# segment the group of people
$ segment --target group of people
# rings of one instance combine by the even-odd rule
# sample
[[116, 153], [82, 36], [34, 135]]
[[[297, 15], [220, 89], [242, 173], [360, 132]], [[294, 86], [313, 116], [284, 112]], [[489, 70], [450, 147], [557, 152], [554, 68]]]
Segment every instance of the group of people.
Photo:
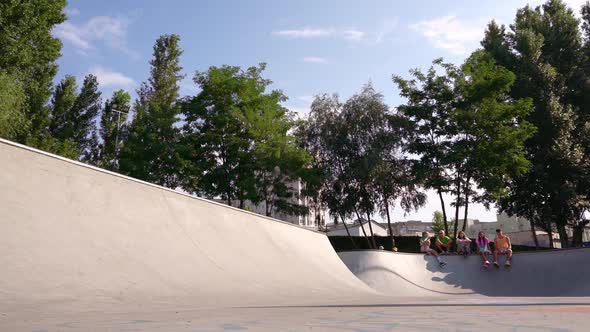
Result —
[[[423, 232], [420, 240], [420, 251], [434, 256], [442, 267], [447, 264], [441, 259], [440, 255], [449, 254], [453, 243], [453, 239], [445, 234], [441, 229], [435, 239], [435, 246], [438, 250], [431, 248], [431, 235], [427, 232]], [[507, 267], [511, 266], [512, 253], [512, 246], [509, 237], [505, 235], [501, 229], [497, 229], [494, 242], [493, 259], [493, 264], [499, 268], [498, 255], [507, 255], [505, 264]], [[489, 257], [491, 251], [490, 240], [486, 237], [484, 232], [479, 232], [476, 240], [475, 238], [475, 246], [477, 253], [481, 256], [484, 268], [490, 266]], [[461, 231], [457, 237], [457, 253], [467, 256], [471, 253], [471, 246], [472, 240], [466, 236], [465, 232]]]

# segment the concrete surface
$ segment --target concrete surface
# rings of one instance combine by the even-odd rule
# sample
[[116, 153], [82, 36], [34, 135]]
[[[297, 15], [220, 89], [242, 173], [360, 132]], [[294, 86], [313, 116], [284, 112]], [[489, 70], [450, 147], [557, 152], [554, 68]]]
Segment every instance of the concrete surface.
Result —
[[[376, 291], [353, 275], [331, 247], [326, 237], [322, 234], [125, 177], [12, 143], [0, 139], [0, 331], [184, 331], [248, 330], [261, 331], [399, 331], [427, 330], [437, 323], [442, 330], [471, 329], [485, 325], [499, 331], [537, 329], [567, 331], [587, 326], [590, 309], [588, 297], [488, 297], [476, 294], [458, 296], [432, 291], [434, 286], [445, 283], [427, 278], [446, 278], [426, 269], [407, 276], [421, 292], [407, 291], [392, 294], [391, 289]], [[411, 290], [406, 281], [387, 286]], [[574, 294], [564, 287], [554, 294]]]
[[[448, 264], [442, 269], [433, 256], [418, 254], [398, 253], [374, 250], [370, 251], [354, 251], [338, 253], [342, 260], [356, 276], [374, 289], [382, 293], [392, 295], [420, 295], [431, 296], [436, 294], [441, 296], [473, 294], [497, 297], [556, 297], [590, 297], [590, 249], [586, 249], [559, 250], [519, 253], [515, 254], [510, 268], [490, 266], [487, 270], [481, 270], [482, 260], [477, 254], [466, 257], [454, 255], [440, 257]], [[500, 264], [504, 265], [505, 257], [500, 256]]]

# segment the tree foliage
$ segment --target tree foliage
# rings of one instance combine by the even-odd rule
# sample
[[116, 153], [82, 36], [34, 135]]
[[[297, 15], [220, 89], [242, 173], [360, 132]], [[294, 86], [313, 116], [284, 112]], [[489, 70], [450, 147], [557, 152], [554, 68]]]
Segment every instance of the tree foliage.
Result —
[[21, 136], [20, 142], [24, 142], [27, 136], [36, 136], [43, 135], [49, 121], [49, 111], [46, 105], [47, 101], [51, 94], [52, 81], [56, 74], [58, 67], [56, 61], [60, 55], [62, 45], [59, 39], [52, 37], [51, 30], [66, 19], [64, 12], [66, 0], [49, 0], [29, 1], [7, 0], [0, 3], [0, 70], [19, 77], [23, 87], [25, 96], [25, 105], [24, 110], [30, 122], [27, 134]]
[[30, 122], [25, 113], [25, 96], [22, 84], [15, 76], [0, 71], [0, 137], [11, 140], [15, 140], [21, 135], [25, 134], [30, 126]]
[[151, 74], [147, 83], [143, 83], [137, 92], [138, 96], [134, 106], [134, 118], [129, 127], [128, 138], [121, 149], [120, 162], [120, 171], [130, 176], [161, 185], [173, 188], [178, 185], [179, 157], [176, 147], [179, 135], [179, 128], [175, 126], [180, 109], [180, 105], [177, 101], [179, 88], [178, 83], [185, 76], [181, 73], [180, 58], [183, 52], [180, 47], [180, 36], [172, 34], [159, 37], [153, 48], [153, 57], [150, 62], [151, 68]]
[[247, 201], [255, 204], [264, 203], [266, 215], [272, 215], [276, 212], [299, 215], [307, 212], [297, 201], [295, 184], [301, 179], [305, 180], [306, 176], [305, 167], [308, 162], [306, 152], [299, 148], [295, 139], [288, 131], [295, 125], [292, 116], [280, 103], [287, 99], [280, 90], [266, 91], [272, 82], [261, 77], [266, 65], [262, 64], [257, 67], [250, 67], [245, 70], [233, 66], [211, 67], [205, 72], [197, 72], [194, 80], [201, 90], [199, 94], [186, 100], [183, 106], [183, 114], [186, 120], [183, 130], [184, 169], [183, 174], [185, 181], [183, 187], [190, 192], [196, 192], [209, 197], [220, 197], [230, 205], [236, 203], [242, 209]]
[[[488, 26], [482, 45], [497, 62], [515, 73], [517, 78], [510, 94], [512, 98], [531, 98], [535, 109], [526, 119], [538, 128], [537, 134], [526, 142], [526, 157], [532, 164], [531, 171], [510, 181], [508, 185], [508, 195], [501, 201], [500, 208], [506, 212], [524, 217], [551, 234], [555, 228], [559, 233], [563, 247], [569, 245], [566, 227], [572, 227], [577, 230], [578, 246], [581, 242], [581, 230], [588, 221], [584, 219], [584, 214], [590, 207], [587, 191], [589, 170], [587, 142], [588, 132], [589, 86], [587, 58], [588, 40], [583, 38], [579, 28], [579, 22], [572, 10], [559, 0], [549, 0], [545, 4], [533, 8], [529, 6], [519, 9], [509, 31], [493, 22]], [[583, 9], [583, 29], [588, 29], [588, 15], [590, 6], [586, 4]]]

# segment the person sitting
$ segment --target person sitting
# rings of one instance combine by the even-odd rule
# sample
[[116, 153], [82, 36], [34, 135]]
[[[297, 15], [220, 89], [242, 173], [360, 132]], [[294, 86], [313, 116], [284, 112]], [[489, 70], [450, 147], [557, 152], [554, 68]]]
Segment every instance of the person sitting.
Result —
[[424, 232], [423, 231], [422, 236], [419, 240], [420, 246], [420, 251], [428, 255], [429, 254], [434, 256], [441, 266], [445, 266], [447, 264], [443, 261], [442, 261], [438, 254], [434, 249], [430, 248], [431, 243], [430, 240], [430, 236], [428, 232]]
[[484, 232], [479, 231], [476, 241], [476, 248], [477, 252], [481, 255], [483, 261], [483, 265], [486, 267], [490, 265], [490, 263], [488, 259], [488, 256], [490, 252], [490, 243], [489, 239], [485, 236]]
[[511, 259], [513, 253], [511, 247], [511, 242], [509, 237], [503, 234], [503, 231], [500, 229], [496, 229], [496, 237], [494, 243], [494, 265], [499, 267], [498, 259], [498, 255], [506, 255], [507, 257], [505, 264], [507, 266], [511, 266]]
[[457, 238], [457, 252], [465, 256], [470, 255], [471, 251], [470, 245], [472, 241], [466, 235], [464, 231], [460, 231]]
[[444, 230], [440, 230], [438, 236], [436, 237], [435, 244], [437, 248], [441, 251], [441, 254], [448, 254], [450, 251], [451, 246], [453, 242], [451, 238], [450, 237], [445, 235], [445, 231]]

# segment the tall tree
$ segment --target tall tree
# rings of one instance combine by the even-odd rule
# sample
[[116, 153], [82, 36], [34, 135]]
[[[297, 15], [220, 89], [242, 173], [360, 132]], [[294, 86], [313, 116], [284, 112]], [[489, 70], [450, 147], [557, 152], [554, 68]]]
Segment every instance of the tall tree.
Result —
[[185, 76], [181, 73], [180, 58], [183, 52], [180, 47], [180, 38], [177, 34], [159, 36], [153, 48], [153, 57], [150, 62], [151, 68], [151, 73], [147, 83], [143, 83], [138, 91], [138, 97], [134, 106], [134, 117], [129, 129], [129, 136], [122, 148], [120, 159], [120, 172], [150, 182], [169, 187], [176, 187], [178, 183], [179, 159], [176, 147], [179, 135], [179, 130], [176, 126], [180, 107], [177, 101], [179, 88], [178, 83]]
[[584, 47], [578, 21], [571, 10], [560, 0], [551, 0], [535, 8], [527, 6], [519, 10], [509, 32], [491, 23], [481, 44], [499, 63], [518, 75], [510, 95], [514, 98], [531, 97], [535, 108], [526, 119], [537, 127], [539, 132], [526, 142], [527, 157], [533, 164], [530, 172], [511, 181], [509, 195], [501, 203], [501, 208], [511, 214], [522, 216], [551, 234], [556, 228], [564, 247], [569, 246], [567, 227], [578, 228], [585, 223], [583, 216], [590, 206], [585, 188], [589, 169], [584, 144], [588, 131], [587, 111], [588, 107], [588, 79], [582, 68], [587, 68], [584, 58]]
[[49, 121], [49, 110], [46, 105], [51, 93], [52, 81], [57, 72], [57, 65], [56, 61], [60, 54], [62, 44], [58, 39], [53, 37], [51, 33], [53, 28], [65, 20], [64, 8], [66, 4], [66, 0], [49, 0], [29, 1], [8, 0], [0, 2], [0, 69], [19, 78], [22, 82], [25, 94], [26, 105], [24, 109], [31, 123], [27, 134], [21, 136], [20, 142], [24, 142], [27, 137], [34, 137], [37, 141], [41, 135], [46, 135], [45, 131]]
[[[529, 165], [524, 155], [523, 142], [530, 137], [535, 128], [523, 119], [531, 110], [530, 99], [516, 100], [509, 98], [508, 94], [515, 78], [513, 73], [497, 65], [485, 51], [476, 51], [460, 68], [435, 60], [435, 65], [442, 64], [445, 73], [439, 74], [433, 66], [426, 75], [418, 71], [412, 72], [416, 80], [410, 81], [394, 77], [404, 96], [408, 97], [408, 103], [398, 109], [409, 125], [407, 152], [417, 154], [419, 158], [418, 168], [428, 187], [436, 189], [440, 197], [443, 210], [442, 191], [450, 191], [454, 196], [455, 213], [453, 235], [457, 237], [459, 222], [459, 208], [464, 207], [463, 231], [466, 227], [470, 199], [492, 198], [496, 200], [505, 195], [504, 189], [505, 181], [525, 173]], [[483, 196], [476, 195], [476, 188], [483, 191]]]
[[93, 134], [96, 129], [96, 119], [100, 110], [101, 104], [101, 94], [98, 88], [98, 83], [97, 78], [90, 74], [85, 77], [83, 84], [79, 93], [77, 92], [76, 79], [72, 76], [66, 76], [56, 87], [52, 101], [49, 128], [49, 133], [52, 138], [61, 142], [70, 141], [75, 145], [78, 151], [80, 159], [84, 161], [90, 161], [89, 155], [92, 148], [99, 143], [93, 140]]
[[425, 188], [435, 190], [440, 200], [445, 233], [449, 234], [448, 216], [443, 195], [451, 191], [454, 180], [448, 165], [450, 150], [457, 131], [451, 118], [457, 100], [455, 82], [459, 74], [457, 68], [449, 64], [445, 64], [442, 59], [436, 59], [427, 72], [423, 73], [417, 69], [410, 71], [414, 79], [410, 80], [405, 79], [400, 76], [393, 76], [393, 81], [398, 87], [401, 96], [408, 99], [406, 103], [397, 107], [401, 117], [405, 118], [405, 135], [407, 142], [405, 148], [407, 152], [419, 156], [419, 162], [414, 164], [415, 171]]
[[296, 140], [289, 132], [295, 125], [292, 115], [279, 104], [287, 99], [280, 90], [267, 91], [271, 81], [261, 77], [266, 65], [262, 64], [257, 67], [251, 67], [245, 70], [233, 66], [212, 67], [206, 72], [197, 72], [193, 81], [200, 86], [201, 92], [184, 103], [183, 110], [186, 120], [183, 132], [185, 189], [212, 197], [221, 197], [231, 206], [235, 201], [240, 208], [244, 208], [246, 201], [256, 204], [263, 203], [266, 209], [265, 214], [270, 216], [278, 212], [295, 215], [306, 214], [307, 210], [299, 203], [294, 184], [305, 178], [308, 173], [303, 170], [308, 161], [306, 152], [298, 147]]

